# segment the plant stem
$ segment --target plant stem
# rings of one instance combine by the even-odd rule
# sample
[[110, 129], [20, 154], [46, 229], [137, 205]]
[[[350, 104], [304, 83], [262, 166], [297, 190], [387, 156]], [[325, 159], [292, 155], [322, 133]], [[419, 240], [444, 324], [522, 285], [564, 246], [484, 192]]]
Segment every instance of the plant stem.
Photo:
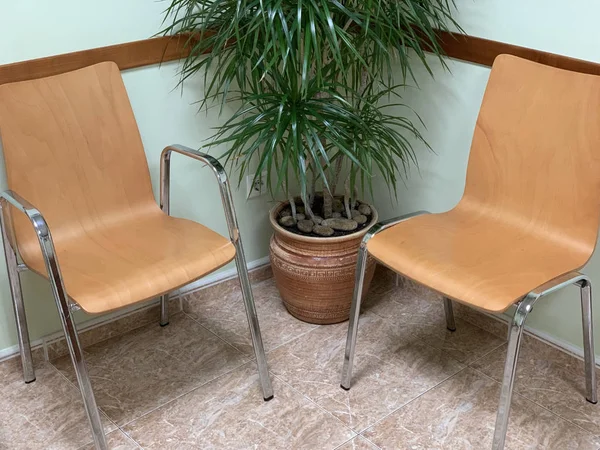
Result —
[[295, 201], [293, 196], [290, 196], [289, 199], [289, 204], [291, 209], [292, 215], [292, 217], [295, 219], [293, 220], [297, 220], [297, 213], [296, 208]]
[[345, 184], [344, 203], [346, 215], [348, 219], [352, 219], [350, 201], [350, 180], [349, 175], [346, 179]]
[[335, 165], [334, 172], [328, 184], [330, 189], [324, 189], [323, 196], [323, 210], [324, 218], [331, 218], [333, 211], [333, 201], [339, 178], [342, 169], [343, 163], [343, 157], [338, 157]]

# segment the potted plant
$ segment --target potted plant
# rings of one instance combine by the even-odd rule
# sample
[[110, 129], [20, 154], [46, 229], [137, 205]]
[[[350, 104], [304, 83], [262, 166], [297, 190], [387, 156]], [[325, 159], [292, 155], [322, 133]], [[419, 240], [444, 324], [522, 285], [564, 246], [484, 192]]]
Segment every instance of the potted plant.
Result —
[[[334, 323], [348, 319], [354, 283], [354, 273], [358, 247], [368, 228], [377, 221], [377, 212], [372, 206], [358, 200], [358, 193], [371, 186], [371, 178], [377, 171], [393, 193], [398, 179], [416, 159], [410, 140], [425, 141], [409, 117], [394, 115], [389, 106], [396, 106], [406, 79], [412, 76], [411, 65], [419, 61], [429, 70], [425, 50], [441, 57], [442, 52], [436, 37], [436, 29], [446, 30], [454, 4], [448, 0], [171, 0], [165, 14], [165, 34], [184, 34], [190, 51], [181, 68], [182, 82], [200, 72], [204, 77], [205, 96], [200, 108], [231, 102], [237, 110], [219, 127], [207, 146], [224, 145], [224, 161], [239, 169], [240, 182], [250, 172], [256, 181], [267, 170], [267, 186], [273, 197], [282, 196], [287, 199], [273, 208], [270, 217], [274, 232], [270, 247], [271, 261], [276, 282], [286, 307], [296, 317], [313, 323]], [[367, 289], [376, 264], [371, 260], [365, 283]]]

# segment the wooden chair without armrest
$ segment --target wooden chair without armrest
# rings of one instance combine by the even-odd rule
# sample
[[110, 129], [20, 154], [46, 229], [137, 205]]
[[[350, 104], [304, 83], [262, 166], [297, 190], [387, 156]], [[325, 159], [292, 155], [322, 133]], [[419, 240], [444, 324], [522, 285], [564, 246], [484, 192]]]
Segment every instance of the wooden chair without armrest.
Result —
[[[273, 396], [258, 322], [227, 176], [221, 165], [212, 157], [182, 146], [169, 146], [161, 154], [161, 208], [154, 199], [147, 163], [137, 126], [118, 67], [113, 63], [107, 62], [57, 76], [0, 86], [0, 134], [3, 145], [9, 189], [0, 196], [2, 233], [12, 296], [15, 309], [20, 349], [26, 383], [35, 379], [19, 277], [20, 270], [30, 269], [50, 280], [97, 448], [106, 449], [106, 442], [71, 311], [79, 307], [89, 313], [102, 313], [161, 296], [161, 326], [168, 324], [167, 293], [215, 271], [235, 258], [239, 276], [265, 400]], [[195, 222], [169, 216], [169, 167], [172, 152], [183, 154], [209, 165], [217, 177], [230, 235], [228, 239]]]
[[600, 77], [565, 71], [503, 54], [495, 60], [476, 124], [468, 167], [466, 186], [462, 199], [453, 210], [439, 214], [418, 213], [376, 224], [364, 238], [360, 248], [341, 386], [349, 390], [357, 332], [365, 263], [368, 254], [395, 271], [444, 295], [448, 328], [453, 329], [452, 299], [492, 313], [503, 312], [516, 303], [517, 309], [510, 325], [508, 351], [493, 444], [495, 450], [504, 448], [512, 391], [524, 322], [534, 303], [541, 297], [570, 284], [578, 284], [581, 290], [587, 393], [587, 400], [597, 402], [593, 340], [590, 279], [577, 272], [591, 257], [597, 240], [600, 210]]

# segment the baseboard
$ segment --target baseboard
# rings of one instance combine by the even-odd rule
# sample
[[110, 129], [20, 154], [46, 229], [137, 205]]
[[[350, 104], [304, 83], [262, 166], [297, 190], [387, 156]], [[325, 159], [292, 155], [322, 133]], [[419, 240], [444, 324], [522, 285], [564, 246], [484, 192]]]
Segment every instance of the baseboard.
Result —
[[[98, 336], [115, 336], [109, 332], [102, 332], [101, 328], [110, 326], [118, 321], [125, 320], [130, 316], [151, 316], [152, 310], [158, 308], [159, 299], [157, 298], [122, 309], [108, 314], [93, 318], [77, 324], [80, 338], [84, 347], [103, 340], [85, 339], [86, 335], [94, 334]], [[220, 283], [233, 279], [237, 276], [237, 269], [233, 267], [207, 276], [189, 284], [173, 292], [170, 296], [170, 308], [177, 312], [182, 310], [180, 298], [184, 295], [202, 289], [209, 288]], [[32, 352], [41, 354], [45, 360], [58, 356], [66, 351], [66, 345], [62, 331], [57, 331], [31, 342]], [[0, 349], [0, 362], [15, 357], [20, 353], [18, 345]], [[253, 272], [270, 265], [269, 256], [249, 262], [247, 266], [249, 271]], [[147, 324], [143, 321], [139, 321], [137, 325], [142, 326]]]
[[[557, 338], [545, 332], [526, 325], [524, 329], [524, 333], [549, 345], [560, 350], [582, 359], [584, 358], [584, 353], [583, 348]], [[477, 313], [484, 315], [491, 319], [498, 321], [508, 326], [509, 317], [502, 315], [497, 316], [478, 311]], [[600, 368], [600, 354], [596, 354], [595, 357], [597, 363], [596, 366]]]

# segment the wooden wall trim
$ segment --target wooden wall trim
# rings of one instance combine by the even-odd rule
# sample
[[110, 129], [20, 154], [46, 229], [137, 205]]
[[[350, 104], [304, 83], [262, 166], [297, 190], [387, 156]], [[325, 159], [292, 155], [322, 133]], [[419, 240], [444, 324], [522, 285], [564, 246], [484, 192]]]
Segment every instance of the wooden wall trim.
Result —
[[63, 54], [4, 65], [0, 65], [0, 84], [11, 82], [22, 81], [60, 74], [105, 61], [114, 61], [123, 70], [146, 66], [179, 59], [188, 55], [185, 49], [186, 36], [171, 37], [167, 36], [154, 38]]
[[446, 32], [440, 32], [439, 37], [443, 48], [447, 56], [457, 59], [487, 66], [491, 66], [496, 56], [500, 54], [509, 54], [554, 67], [577, 72], [600, 75], [600, 64], [589, 61], [572, 58], [565, 56], [501, 42], [472, 36]]
[[[184, 45], [188, 36], [160, 37], [86, 50], [4, 65], [0, 65], [0, 84], [11, 82], [28, 80], [62, 73], [104, 61], [115, 61], [122, 70], [157, 64], [182, 58], [188, 55]], [[496, 56], [500, 54], [510, 54], [555, 67], [590, 74], [600, 75], [600, 64], [533, 49], [482, 38], [446, 32], [439, 32], [442, 48], [449, 57], [482, 65], [491, 66]]]

